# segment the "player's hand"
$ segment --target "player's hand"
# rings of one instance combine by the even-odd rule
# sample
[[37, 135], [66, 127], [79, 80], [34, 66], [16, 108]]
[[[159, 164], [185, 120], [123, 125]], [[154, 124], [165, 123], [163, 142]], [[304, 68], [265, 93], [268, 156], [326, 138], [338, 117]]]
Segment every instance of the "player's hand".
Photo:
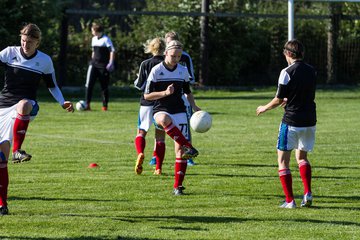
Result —
[[195, 105], [193, 109], [195, 111], [193, 112], [201, 111], [201, 108], [196, 105]]
[[174, 85], [172, 84], [170, 85], [169, 85], [165, 91], [166, 96], [170, 95], [174, 93]]
[[109, 62], [106, 67], [107, 71], [109, 72], [113, 72], [114, 70], [114, 66], [113, 62]]
[[74, 108], [72, 102], [68, 101], [65, 101], [62, 107], [64, 108], [62, 109], [65, 109], [69, 112], [74, 112]]
[[263, 113], [267, 111], [267, 110], [265, 106], [260, 106], [256, 109], [256, 113], [258, 117], [261, 113]]

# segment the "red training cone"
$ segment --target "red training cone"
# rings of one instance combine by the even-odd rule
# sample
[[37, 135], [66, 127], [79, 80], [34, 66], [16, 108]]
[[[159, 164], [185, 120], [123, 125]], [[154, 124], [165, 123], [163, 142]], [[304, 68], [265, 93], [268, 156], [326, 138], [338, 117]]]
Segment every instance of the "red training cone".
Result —
[[95, 168], [100, 166], [96, 163], [90, 163], [88, 167], [89, 168]]

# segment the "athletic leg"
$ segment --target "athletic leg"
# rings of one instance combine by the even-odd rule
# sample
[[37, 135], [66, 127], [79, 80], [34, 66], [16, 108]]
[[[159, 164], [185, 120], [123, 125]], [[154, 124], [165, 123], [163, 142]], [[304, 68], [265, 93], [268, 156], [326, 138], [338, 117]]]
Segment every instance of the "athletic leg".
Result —
[[156, 158], [156, 168], [154, 174], [159, 175], [161, 174], [163, 161], [164, 159], [166, 147], [165, 142], [165, 131], [155, 128], [155, 147], [154, 154]]
[[300, 150], [296, 150], [296, 158], [299, 168], [300, 175], [303, 183], [304, 189], [304, 196], [302, 201], [301, 204], [302, 207], [310, 207], [312, 204], [312, 192], [311, 188], [312, 172], [310, 163], [307, 157], [307, 152], [305, 151]]
[[187, 161], [186, 159], [182, 159], [183, 152], [183, 148], [176, 142], [175, 143], [175, 153], [176, 157], [174, 171], [174, 195], [182, 195], [184, 187], [183, 186], [183, 182], [185, 177], [187, 166]]
[[[188, 122], [188, 126], [190, 126], [190, 119], [193, 113], [192, 107], [187, 99], [183, 93], [182, 98], [183, 99], [186, 109], [186, 114]], [[188, 132], [187, 134], [188, 138], [188, 140], [191, 144], [192, 142], [191, 131], [190, 127], [187, 128]], [[187, 162], [188, 166], [192, 166], [196, 165], [196, 164], [192, 158], [191, 158], [187, 160]]]
[[9, 182], [8, 169], [8, 160], [10, 149], [10, 144], [7, 140], [1, 144], [0, 145], [0, 215], [6, 215], [8, 214], [7, 201], [7, 194]]
[[101, 91], [102, 99], [102, 109], [103, 111], [107, 111], [108, 107], [109, 97], [109, 89], [108, 87], [110, 79], [110, 75], [108, 71], [107, 70], [103, 70], [103, 71], [100, 78]]
[[86, 81], [85, 88], [86, 86], [85, 95], [86, 103], [87, 105], [86, 110], [91, 110], [90, 104], [92, 99], [93, 90], [97, 76], [96, 69], [91, 65], [90, 64], [87, 73]]
[[30, 121], [30, 114], [33, 109], [33, 106], [30, 100], [24, 99], [18, 102], [16, 109], [17, 113], [14, 124], [13, 129], [13, 150], [12, 148], [13, 156], [13, 162], [16, 163], [20, 162], [29, 161], [30, 160], [32, 156], [26, 153], [25, 151], [21, 150], [21, 147], [24, 141], [26, 134], [27, 129]]
[[289, 166], [291, 154], [291, 151], [284, 151], [278, 150], [278, 166], [279, 166], [278, 170], [280, 181], [282, 185], [283, 191], [285, 195], [285, 199], [286, 203], [290, 203], [294, 200], [292, 184], [292, 177], [291, 172]]
[[184, 149], [182, 159], [187, 159], [198, 156], [198, 152], [185, 137], [178, 127], [172, 122], [172, 118], [167, 114], [163, 113], [156, 113], [154, 116], [156, 123], [164, 129], [167, 135], [168, 135], [177, 143]]

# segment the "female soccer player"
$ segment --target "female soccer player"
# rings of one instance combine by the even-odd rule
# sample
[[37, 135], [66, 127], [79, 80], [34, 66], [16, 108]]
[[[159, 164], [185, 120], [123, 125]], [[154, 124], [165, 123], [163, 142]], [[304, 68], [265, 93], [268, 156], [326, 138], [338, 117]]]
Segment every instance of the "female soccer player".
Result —
[[296, 148], [295, 156], [299, 167], [300, 173], [304, 188], [304, 195], [301, 203], [301, 207], [310, 207], [312, 203], [311, 180], [311, 167], [306, 153], [312, 150], [315, 142], [316, 116], [315, 92], [316, 88], [316, 73], [313, 67], [303, 61], [304, 53], [304, 48], [301, 42], [295, 39], [287, 42], [284, 47], [283, 53], [289, 66], [281, 71], [278, 82], [278, 87], [276, 95], [267, 105], [258, 107], [256, 111], [258, 116], [259, 115], [280, 105], [285, 105], [285, 112], [279, 128], [279, 132], [277, 145], [278, 153], [279, 177], [286, 197], [285, 202], [279, 207], [284, 208], [296, 208], [293, 192], [292, 185], [292, 177], [289, 165], [292, 150]]
[[[192, 60], [191, 56], [186, 52], [183, 49], [182, 54], [178, 64], [180, 64], [187, 67], [190, 77], [189, 77], [191, 86], [196, 84]], [[180, 38], [178, 33], [174, 31], [170, 31], [165, 34], [165, 40], [166, 44], [167, 44], [174, 40], [180, 41]], [[185, 104], [188, 119], [189, 121], [193, 113], [192, 108], [185, 95], [183, 95], [183, 100]], [[153, 157], [150, 162], [150, 166], [156, 164], [156, 146], [155, 145]], [[191, 158], [187, 160], [188, 167], [189, 166], [194, 166], [195, 162]], [[189, 139], [191, 143], [191, 132], [189, 127]]]
[[[138, 126], [137, 135], [135, 139], [135, 147], [138, 155], [136, 161], [135, 170], [136, 174], [141, 174], [143, 170], [142, 166], [144, 158], [144, 151], [146, 143], [145, 138], [148, 131], [153, 122], [153, 109], [154, 101], [145, 100], [142, 93], [140, 100], [140, 107], [138, 121]], [[164, 60], [165, 43], [163, 39], [157, 37], [147, 42], [145, 46], [145, 53], [150, 53], [154, 56], [142, 62], [140, 66], [138, 77], [135, 81], [134, 84], [136, 88], [143, 91], [145, 90], [146, 82], [152, 68], [156, 65], [160, 63]], [[163, 130], [155, 129], [155, 140], [154, 155], [157, 159], [156, 164], [156, 168], [154, 174], [159, 175], [161, 174], [161, 168], [165, 153], [165, 134]]]
[[8, 214], [7, 199], [7, 193], [9, 180], [7, 167], [11, 143], [13, 143], [13, 162], [18, 163], [30, 160], [32, 156], [24, 151], [20, 149], [25, 137], [29, 122], [35, 118], [38, 112], [39, 108], [36, 98], [40, 80], [44, 80], [51, 94], [61, 106], [69, 112], [74, 112], [72, 103], [64, 100], [63, 96], [56, 82], [54, 69], [52, 61], [50, 57], [37, 49], [41, 41], [41, 32], [37, 25], [29, 23], [20, 30], [21, 46], [11, 46], [6, 48], [0, 52], [0, 65], [5, 67], [5, 75], [4, 86], [0, 96], [0, 215], [4, 215]]
[[92, 47], [91, 63], [88, 68], [85, 87], [86, 87], [86, 110], [91, 110], [90, 105], [92, 98], [92, 92], [95, 85], [95, 81], [99, 78], [101, 88], [102, 100], [102, 110], [107, 112], [108, 108], [109, 96], [109, 91], [108, 87], [110, 79], [110, 72], [114, 71], [115, 49], [112, 42], [108, 36], [103, 33], [103, 27], [97, 23], [92, 24], [91, 32], [93, 36], [91, 45]]
[[178, 63], [181, 57], [182, 51], [182, 45], [179, 41], [173, 40], [166, 47], [165, 54], [165, 58], [163, 62], [153, 67], [148, 78], [144, 95], [145, 99], [155, 101], [153, 110], [154, 112], [154, 119], [157, 126], [165, 131], [175, 142], [175, 172], [174, 195], [182, 195], [184, 189], [182, 185], [187, 167], [187, 159], [196, 157], [199, 153], [191, 144], [188, 139], [188, 130], [189, 126], [185, 107], [182, 97], [184, 92], [194, 111], [202, 110], [195, 104], [194, 98], [191, 92], [189, 84], [189, 74], [187, 68]]

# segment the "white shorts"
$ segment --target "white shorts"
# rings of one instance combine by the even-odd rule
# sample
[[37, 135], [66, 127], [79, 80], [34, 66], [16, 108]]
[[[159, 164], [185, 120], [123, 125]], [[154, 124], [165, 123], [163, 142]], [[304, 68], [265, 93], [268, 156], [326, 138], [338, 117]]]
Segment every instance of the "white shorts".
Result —
[[148, 132], [148, 131], [150, 127], [153, 122], [153, 106], [140, 106], [140, 108], [138, 118], [138, 129]]
[[[0, 111], [0, 144], [1, 144], [6, 141], [8, 141], [12, 144], [13, 132], [13, 128], [15, 120], [17, 116], [17, 109], [16, 111], [17, 104], [7, 108], [1, 108]], [[33, 106], [33, 110], [30, 114], [30, 120], [31, 122], [35, 118], [37, 114], [39, 109], [37, 104], [35, 101], [31, 100], [30, 101]]]
[[281, 123], [279, 128], [279, 132], [277, 144], [277, 149], [283, 151], [290, 151], [294, 149], [296, 149], [308, 152], [313, 150], [315, 139], [316, 126], [306, 127], [295, 127], [287, 125], [288, 124]]
[[[189, 129], [189, 125], [187, 117], [187, 114], [184, 112], [173, 114], [168, 113], [163, 111], [161, 111], [154, 114], [154, 119], [156, 119], [156, 116], [159, 114], [165, 114], [169, 116], [171, 118], [174, 125], [179, 128], [179, 129], [187, 140], [189, 141], [190, 140]], [[163, 130], [163, 128], [155, 123], [156, 127], [159, 129]]]

